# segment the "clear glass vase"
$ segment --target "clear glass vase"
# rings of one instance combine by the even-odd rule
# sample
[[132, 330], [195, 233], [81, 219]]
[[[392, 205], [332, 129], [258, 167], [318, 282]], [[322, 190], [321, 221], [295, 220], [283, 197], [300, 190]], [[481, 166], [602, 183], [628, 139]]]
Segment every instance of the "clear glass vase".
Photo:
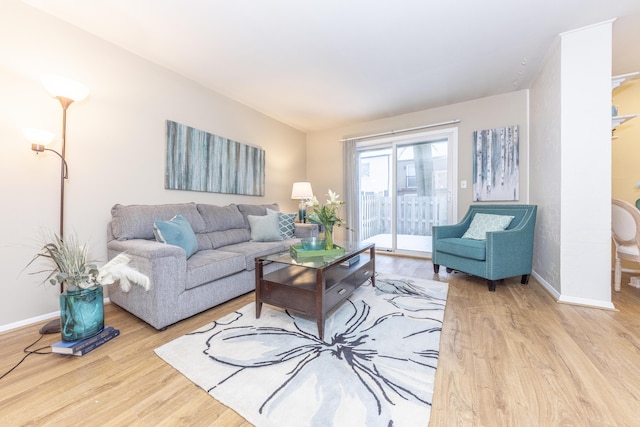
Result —
[[62, 341], [74, 341], [84, 339], [99, 333], [104, 326], [103, 288], [99, 286], [91, 289], [65, 290], [60, 296], [60, 316]]
[[334, 248], [333, 243], [333, 225], [325, 225], [324, 228], [325, 250], [329, 250]]

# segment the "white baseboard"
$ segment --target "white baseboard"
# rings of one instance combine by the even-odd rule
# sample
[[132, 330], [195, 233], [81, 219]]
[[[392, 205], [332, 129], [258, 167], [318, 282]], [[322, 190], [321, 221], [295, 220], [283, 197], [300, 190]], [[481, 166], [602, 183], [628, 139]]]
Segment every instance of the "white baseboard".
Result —
[[[55, 318], [60, 316], [59, 310], [57, 311], [26, 319], [16, 322], [4, 325], [0, 325], [0, 333], [16, 329], [38, 323]], [[110, 302], [110, 299], [107, 297], [103, 299], [105, 304]]]
[[562, 295], [539, 275], [533, 270], [532, 275], [543, 287], [558, 303], [562, 303], [587, 307], [617, 311], [613, 303], [604, 301], [573, 297]]
[[561, 296], [560, 293], [547, 282], [538, 274], [534, 271], [532, 271], [532, 275], [536, 280], [537, 282], [541, 284], [546, 291], [557, 301], [559, 300]]

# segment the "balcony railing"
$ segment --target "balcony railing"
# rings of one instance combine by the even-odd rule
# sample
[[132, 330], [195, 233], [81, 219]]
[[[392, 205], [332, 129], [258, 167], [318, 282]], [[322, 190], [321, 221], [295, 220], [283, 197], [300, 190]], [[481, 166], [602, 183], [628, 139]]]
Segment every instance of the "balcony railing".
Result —
[[[396, 235], [408, 235], [431, 236], [433, 225], [447, 224], [447, 204], [446, 197], [402, 196], [397, 199], [397, 210]], [[388, 197], [366, 194], [361, 196], [360, 205], [361, 222], [359, 239], [364, 240], [380, 234], [390, 234], [392, 230], [392, 200]]]

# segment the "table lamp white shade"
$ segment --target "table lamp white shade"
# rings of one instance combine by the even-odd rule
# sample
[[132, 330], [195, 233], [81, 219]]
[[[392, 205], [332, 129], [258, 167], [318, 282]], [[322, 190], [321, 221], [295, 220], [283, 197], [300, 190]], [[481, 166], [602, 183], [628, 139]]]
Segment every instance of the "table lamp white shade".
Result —
[[313, 191], [310, 182], [295, 182], [292, 188], [291, 199], [309, 199], [313, 198]]
[[306, 221], [306, 207], [304, 203], [305, 199], [313, 199], [313, 193], [311, 185], [309, 182], [294, 182], [292, 189], [291, 198], [300, 200], [298, 211], [299, 220], [302, 223]]

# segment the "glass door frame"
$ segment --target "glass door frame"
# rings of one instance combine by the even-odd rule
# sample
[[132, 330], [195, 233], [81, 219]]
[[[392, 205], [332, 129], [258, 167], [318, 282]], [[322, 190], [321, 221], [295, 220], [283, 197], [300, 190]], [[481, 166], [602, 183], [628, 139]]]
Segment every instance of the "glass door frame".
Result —
[[[404, 250], [397, 248], [397, 187], [396, 183], [397, 151], [398, 146], [410, 145], [414, 143], [427, 143], [431, 141], [435, 142], [447, 138], [447, 218], [448, 224], [455, 224], [457, 220], [457, 192], [458, 170], [458, 127], [453, 127], [404, 135], [398, 135], [366, 141], [361, 141], [357, 143], [356, 151], [370, 150], [386, 148], [392, 148], [392, 157], [390, 175], [390, 188], [392, 201], [391, 205], [392, 215], [391, 227], [392, 241], [391, 248], [375, 248], [381, 250], [401, 255], [431, 258], [431, 252]], [[356, 155], [356, 165], [358, 185], [358, 202], [360, 198], [359, 155]], [[360, 205], [357, 210], [360, 211]]]

